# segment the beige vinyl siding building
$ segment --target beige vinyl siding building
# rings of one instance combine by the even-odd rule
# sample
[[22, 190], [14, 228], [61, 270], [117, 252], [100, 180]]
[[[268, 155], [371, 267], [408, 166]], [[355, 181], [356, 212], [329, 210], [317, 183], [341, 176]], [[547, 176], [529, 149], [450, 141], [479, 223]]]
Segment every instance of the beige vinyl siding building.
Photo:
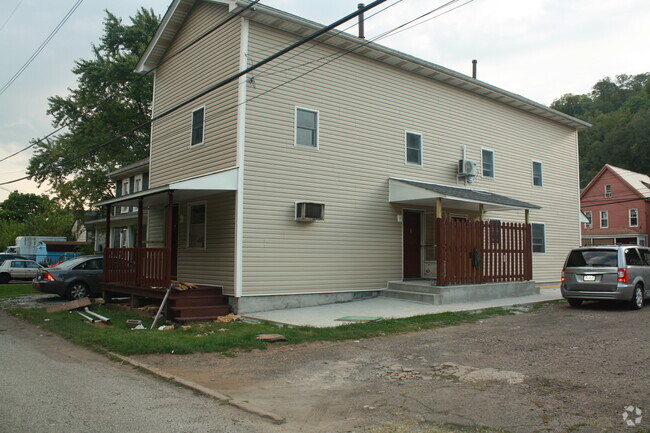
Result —
[[[543, 209], [531, 211], [531, 221], [545, 224], [552, 243], [547, 242], [547, 253], [534, 255], [534, 278], [538, 281], [557, 281], [566, 251], [579, 243], [576, 130], [423, 77], [353, 54], [347, 55], [310, 73], [306, 78], [279, 87], [270, 94], [263, 93], [310, 69], [336, 53], [332, 48], [314, 43], [305, 49], [305, 53], [282, 66], [288, 72], [266, 76], [264, 68], [255, 74], [255, 88], [247, 88], [250, 101], [247, 106], [246, 132], [244, 268], [252, 270], [244, 274], [245, 293], [259, 293], [299, 291], [347, 290], [381, 288], [387, 281], [401, 279], [401, 225], [397, 220], [401, 207], [388, 205], [388, 175], [426, 182], [457, 185], [457, 164], [465, 144], [468, 159], [481, 162], [481, 148], [494, 150], [495, 178], [478, 178], [470, 187], [488, 190], [540, 205]], [[302, 148], [293, 144], [295, 106], [317, 110], [319, 115], [319, 149]], [[250, 27], [250, 50], [262, 58], [295, 41], [296, 37], [253, 22]], [[302, 225], [292, 220], [293, 202], [304, 200], [325, 203], [325, 221]], [[405, 130], [422, 134], [422, 166], [405, 163]], [[544, 161], [544, 187], [533, 187], [531, 160]], [[524, 211], [509, 211], [485, 215], [507, 221], [524, 222]], [[288, 275], [304, 275], [305, 280], [297, 278], [287, 284]], [[274, 135], [265, 132], [268, 124], [274, 125]], [[469, 212], [450, 209], [448, 213], [465, 215]], [[296, 239], [287, 238], [287, 232], [295, 232]], [[289, 260], [279, 261], [281, 251]]]
[[[244, 10], [248, 2], [174, 0], [161, 26], [139, 64], [138, 71], [156, 70], [150, 165], [150, 188], [171, 192], [173, 198], [176, 275], [181, 281], [221, 285], [238, 312], [339, 301], [378, 294], [390, 282], [405, 278], [404, 216], [410, 211], [419, 211], [421, 262], [415, 264], [419, 278], [435, 278], [435, 218], [437, 210], [446, 218], [480, 219], [479, 202], [448, 196], [439, 210], [434, 199], [394, 199], [390, 186], [402, 179], [502, 195], [515, 204], [509, 207], [491, 203], [482, 218], [523, 223], [526, 216], [544, 226], [543, 252], [533, 254], [533, 277], [536, 282], [557, 281], [566, 252], [580, 242], [577, 143], [577, 129], [589, 125], [518, 96], [422, 60], [373, 44], [345, 54], [346, 49], [358, 47], [359, 39], [342, 34], [321, 43], [311, 42], [225, 86], [197, 98], [163, 118], [159, 116], [223, 80], [291, 44], [320, 27], [314, 23], [259, 4], [252, 10]], [[159, 197], [149, 200], [148, 240], [157, 245], [165, 241], [169, 204]], [[205, 204], [205, 246], [199, 248], [189, 243], [191, 204]], [[312, 222], [296, 221], [296, 203], [322, 203], [323, 217]], [[478, 176], [458, 177], [458, 161], [464, 158], [477, 163]], [[200, 144], [192, 145], [195, 110], [204, 114]], [[481, 176], [483, 149], [493, 152], [492, 177]], [[533, 162], [541, 163], [542, 186], [533, 185]], [[236, 13], [242, 14], [211, 32], [216, 25]]]

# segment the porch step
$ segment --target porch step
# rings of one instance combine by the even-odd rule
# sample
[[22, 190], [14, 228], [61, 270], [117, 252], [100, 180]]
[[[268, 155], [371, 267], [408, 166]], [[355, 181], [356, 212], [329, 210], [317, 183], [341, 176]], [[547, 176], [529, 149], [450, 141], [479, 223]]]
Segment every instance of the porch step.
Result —
[[415, 290], [393, 289], [389, 288], [382, 291], [380, 296], [384, 296], [394, 298], [412, 301], [427, 303], [437, 305], [441, 304], [441, 295], [436, 293], [428, 293], [425, 291]]
[[209, 306], [189, 307], [170, 307], [169, 310], [173, 312], [173, 321], [189, 321], [210, 320], [214, 320], [220, 316], [224, 316], [230, 313], [231, 309], [230, 305], [207, 305]]
[[228, 305], [227, 297], [223, 295], [217, 294], [203, 294], [190, 297], [186, 297], [173, 299], [170, 299], [170, 304], [176, 307], [198, 307], [208, 305]]
[[416, 281], [394, 282], [389, 282], [386, 289], [393, 290], [426, 293], [438, 293], [437, 287], [433, 285], [431, 280], [414, 280]]

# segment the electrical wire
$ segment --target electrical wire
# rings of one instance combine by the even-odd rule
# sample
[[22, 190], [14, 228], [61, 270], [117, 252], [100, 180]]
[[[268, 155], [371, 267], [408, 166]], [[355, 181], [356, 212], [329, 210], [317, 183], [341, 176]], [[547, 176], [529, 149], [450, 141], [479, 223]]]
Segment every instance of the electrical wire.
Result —
[[67, 21], [81, 4], [84, 0], [77, 0], [77, 1], [64, 17], [55, 28], [48, 36], [45, 40], [30, 57], [27, 61], [14, 75], [0, 90], [0, 96], [4, 93], [27, 68], [46, 46], [50, 41]]
[[[321, 35], [330, 31], [334, 27], [358, 15], [363, 12], [357, 11], [301, 40], [283, 50], [272, 55], [266, 59], [210, 87], [206, 90], [191, 98], [137, 126], [113, 138], [108, 141], [98, 145], [81, 154], [57, 163], [55, 163], [61, 166], [94, 152], [100, 148], [110, 145], [116, 141], [129, 135], [136, 131], [149, 125], [156, 120], [161, 119], [205, 95], [214, 91], [226, 85], [288, 52]], [[294, 81], [311, 72], [378, 39], [391, 36], [391, 33], [453, 3], [459, 0], [453, 0], [426, 13], [376, 37], [338, 55], [326, 62], [308, 71], [254, 97], [247, 100], [244, 103], [257, 98], [269, 92], [289, 83]], [[13, 183], [30, 178], [32, 176], [26, 176], [21, 178], [10, 181], [0, 183], [2, 185]], [[366, 6], [365, 10], [367, 10], [385, 1], [386, 0], [377, 0], [370, 5]], [[469, 0], [466, 4], [474, 0]], [[236, 107], [241, 104], [235, 104]]]
[[22, 4], [23, 0], [20, 0], [16, 6], [14, 8], [2, 25], [0, 27], [0, 32], [1, 32], [17, 10], [21, 4]]
[[[221, 27], [261, 1], [262, 0], [254, 0], [249, 5], [216, 24], [215, 26], [187, 44], [171, 55], [161, 60], [158, 67], [170, 60], [197, 43]], [[41, 139], [36, 140], [29, 145], [11, 155], [5, 157], [0, 160], [2, 162], [27, 150], [42, 142], [73, 123], [80, 119], [76, 118], [74, 119], [70, 119], [61, 126]], [[129, 83], [125, 83], [126, 90], [146, 77], [154, 71], [152, 70], [137, 77]], [[108, 94], [104, 99], [99, 101], [94, 107], [87, 107], [87, 112], [98, 108], [103, 103], [109, 100]]]

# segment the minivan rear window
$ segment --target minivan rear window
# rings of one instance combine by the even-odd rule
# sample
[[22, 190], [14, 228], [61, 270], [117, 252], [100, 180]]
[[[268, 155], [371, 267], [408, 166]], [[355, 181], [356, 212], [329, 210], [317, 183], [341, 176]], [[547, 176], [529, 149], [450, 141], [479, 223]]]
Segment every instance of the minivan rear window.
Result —
[[583, 267], [587, 266], [592, 267], [618, 267], [618, 254], [617, 250], [588, 249], [586, 250], [575, 250], [571, 252], [567, 260], [567, 267]]

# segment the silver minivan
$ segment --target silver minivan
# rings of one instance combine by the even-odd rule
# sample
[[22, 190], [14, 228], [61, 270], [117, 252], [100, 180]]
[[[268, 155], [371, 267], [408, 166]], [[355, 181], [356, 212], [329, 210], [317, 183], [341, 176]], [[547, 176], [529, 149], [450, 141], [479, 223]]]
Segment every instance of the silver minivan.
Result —
[[592, 245], [574, 249], [569, 253], [562, 271], [561, 284], [561, 290], [563, 297], [567, 299], [570, 305], [578, 308], [584, 300], [615, 300], [628, 302], [631, 309], [641, 309], [645, 299], [650, 298], [650, 290], [646, 289], [650, 281], [650, 248], [633, 245]]

